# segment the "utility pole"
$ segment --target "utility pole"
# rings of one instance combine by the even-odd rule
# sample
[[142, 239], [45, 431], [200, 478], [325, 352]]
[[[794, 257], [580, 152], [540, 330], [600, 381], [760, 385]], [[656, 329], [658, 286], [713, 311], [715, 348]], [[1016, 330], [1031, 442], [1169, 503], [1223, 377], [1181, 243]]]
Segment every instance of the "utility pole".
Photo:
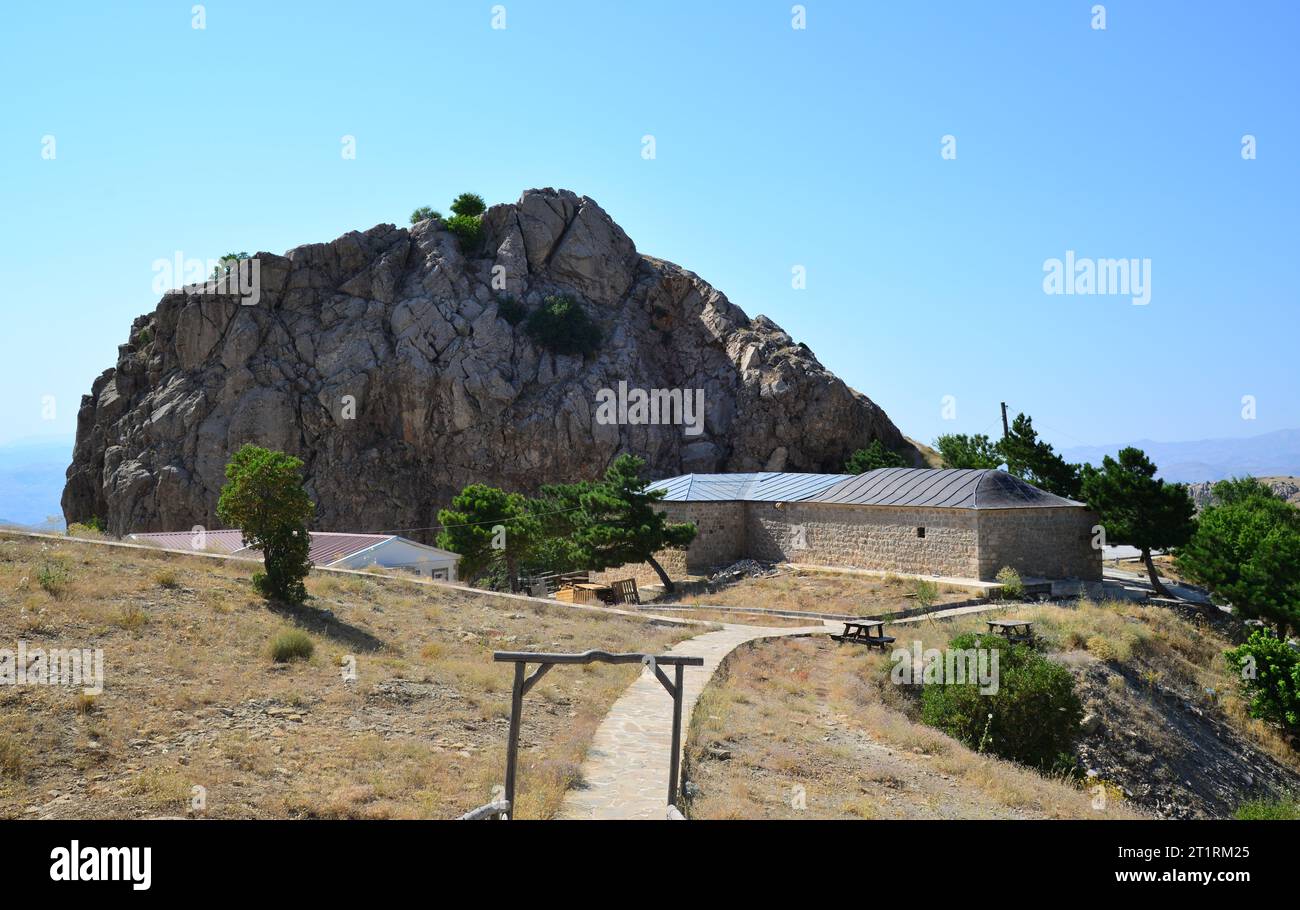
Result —
[[1009, 430], [1007, 412], [1007, 406], [1005, 402], [1001, 402], [1001, 414], [1004, 433], [1003, 438], [1005, 439], [1009, 437]]

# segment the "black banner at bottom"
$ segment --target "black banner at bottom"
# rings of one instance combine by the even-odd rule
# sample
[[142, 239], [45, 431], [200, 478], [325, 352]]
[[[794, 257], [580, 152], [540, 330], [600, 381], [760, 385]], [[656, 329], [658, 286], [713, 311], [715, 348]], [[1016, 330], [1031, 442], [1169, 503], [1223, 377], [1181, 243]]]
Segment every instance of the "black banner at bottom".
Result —
[[554, 887], [557, 900], [594, 886], [643, 889], [651, 895], [734, 896], [791, 882], [789, 875], [799, 875], [822, 896], [839, 890], [861, 895], [863, 884], [891, 882], [916, 894], [962, 882], [969, 885], [1051, 883], [1071, 895], [1121, 891], [1148, 895], [1185, 893], [1194, 887], [1224, 898], [1258, 885], [1278, 887], [1293, 878], [1292, 826], [1285, 822], [1127, 822], [963, 821], [941, 822], [687, 822], [102, 821], [0, 822], [0, 873], [11, 897], [41, 891], [115, 894], [118, 898], [273, 893], [324, 897], [375, 896], [377, 888], [434, 889], [452, 899], [466, 887], [501, 893], [520, 887], [535, 897]]

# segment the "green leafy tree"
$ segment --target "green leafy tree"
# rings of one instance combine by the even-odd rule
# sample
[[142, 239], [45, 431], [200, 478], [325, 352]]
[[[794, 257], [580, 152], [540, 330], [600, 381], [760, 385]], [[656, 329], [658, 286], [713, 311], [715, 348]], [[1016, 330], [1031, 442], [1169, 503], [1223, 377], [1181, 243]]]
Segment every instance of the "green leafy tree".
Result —
[[654, 507], [665, 495], [663, 490], [648, 491], [641, 475], [645, 465], [644, 459], [628, 454], [617, 456], [601, 481], [579, 495], [581, 509], [577, 514], [574, 539], [580, 548], [586, 564], [592, 569], [602, 569], [630, 563], [648, 562], [669, 593], [675, 590], [673, 583], [654, 556], [659, 550], [686, 548], [696, 536], [696, 527], [692, 524], [669, 524], [664, 514]]
[[1194, 530], [1194, 504], [1184, 485], [1167, 483], [1155, 477], [1157, 468], [1140, 449], [1129, 447], [1118, 452], [1118, 460], [1105, 455], [1100, 470], [1088, 464], [1083, 468], [1081, 480], [1082, 496], [1090, 508], [1098, 514], [1108, 543], [1130, 545], [1139, 549], [1154, 590], [1162, 596], [1171, 596], [1160, 580], [1151, 555], [1153, 549], [1168, 550], [1181, 546], [1189, 540]]
[[845, 472], [852, 474], [861, 474], [871, 470], [896, 467], [907, 467], [908, 463], [901, 455], [885, 447], [881, 440], [875, 438], [866, 448], [857, 450], [851, 454], [845, 463]]
[[996, 469], [1003, 463], [1003, 458], [997, 444], [986, 435], [947, 434], [939, 436], [935, 441], [935, 447], [940, 454], [946, 467], [966, 469]]
[[410, 224], [414, 225], [419, 222], [424, 220], [435, 219], [442, 220], [442, 214], [428, 206], [422, 206], [415, 209], [410, 216]]
[[1082, 706], [1074, 688], [1074, 677], [1066, 667], [1048, 660], [1027, 645], [1011, 643], [999, 636], [968, 634], [952, 638], [949, 650], [989, 649], [998, 651], [997, 692], [984, 695], [977, 681], [926, 683], [921, 696], [922, 720], [979, 751], [986, 749], [1000, 756], [1048, 771], [1072, 753], [1082, 715]]
[[1225, 652], [1227, 665], [1239, 675], [1243, 695], [1247, 698], [1250, 716], [1277, 724], [1292, 733], [1300, 732], [1300, 653], [1287, 642], [1261, 629], [1255, 629], [1244, 644]]
[[477, 217], [482, 215], [486, 210], [486, 204], [483, 198], [478, 194], [466, 192], [461, 194], [452, 202], [450, 207], [453, 214], [458, 216]]
[[1033, 427], [1031, 418], [1021, 412], [1013, 421], [1008, 432], [998, 444], [998, 448], [1007, 466], [1008, 472], [1029, 482], [1050, 493], [1076, 500], [1081, 495], [1080, 465], [1068, 463], [1047, 443], [1041, 440]]
[[1177, 552], [1178, 567], [1194, 580], [1206, 586], [1218, 600], [1230, 602], [1241, 616], [1270, 622], [1282, 637], [1290, 630], [1300, 631], [1300, 511], [1256, 482], [1236, 480], [1217, 483], [1212, 492], [1218, 503], [1202, 511], [1191, 539]]
[[450, 507], [439, 511], [438, 520], [442, 528], [437, 537], [438, 546], [461, 555], [459, 569], [463, 577], [472, 582], [479, 580], [497, 564], [504, 565], [512, 591], [516, 588], [520, 564], [534, 549], [541, 531], [540, 524], [524, 496], [481, 484], [471, 484], [463, 489], [451, 502]]
[[1214, 484], [1211, 490], [1211, 496], [1214, 505], [1230, 505], [1242, 502], [1256, 497], [1271, 498], [1278, 498], [1272, 490], [1254, 477], [1246, 476], [1219, 481]]
[[303, 581], [311, 568], [308, 526], [314, 516], [315, 506], [304, 489], [301, 460], [285, 453], [246, 444], [234, 456], [224, 469], [227, 481], [220, 494], [217, 513], [221, 521], [241, 530], [244, 544], [262, 550], [265, 572], [253, 576], [254, 588], [266, 598], [293, 604], [301, 603], [307, 596]]

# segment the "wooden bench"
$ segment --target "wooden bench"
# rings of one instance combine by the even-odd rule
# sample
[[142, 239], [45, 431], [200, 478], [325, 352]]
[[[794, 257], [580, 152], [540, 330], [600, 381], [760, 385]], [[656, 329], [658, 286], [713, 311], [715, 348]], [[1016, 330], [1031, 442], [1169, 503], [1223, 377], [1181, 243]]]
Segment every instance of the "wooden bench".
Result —
[[1004, 636], [1009, 642], [1032, 644], [1034, 640], [1033, 628], [1033, 622], [1024, 620], [986, 620], [989, 631]]
[[846, 641], [863, 644], [883, 650], [887, 644], [891, 644], [895, 641], [894, 637], [884, 635], [884, 622], [876, 620], [857, 620], [845, 622], [844, 634], [838, 636], [832, 635], [832, 639], [842, 643]]

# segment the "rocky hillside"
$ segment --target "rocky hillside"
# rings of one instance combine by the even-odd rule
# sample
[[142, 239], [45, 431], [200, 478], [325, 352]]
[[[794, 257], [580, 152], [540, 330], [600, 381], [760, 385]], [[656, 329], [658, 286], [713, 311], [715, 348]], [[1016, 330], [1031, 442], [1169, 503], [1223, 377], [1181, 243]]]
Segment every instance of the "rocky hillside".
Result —
[[[1270, 489], [1278, 496], [1296, 506], [1300, 506], [1300, 477], [1288, 476], [1279, 477], [1261, 477], [1257, 479]], [[1188, 491], [1196, 505], [1197, 512], [1213, 504], [1213, 492], [1214, 482], [1188, 483]]]
[[[884, 411], [823, 368], [811, 351], [764, 317], [750, 318], [699, 277], [677, 265], [640, 254], [624, 231], [593, 200], [562, 190], [527, 190], [516, 203], [493, 206], [483, 215], [484, 243], [467, 253], [436, 218], [406, 228], [384, 225], [278, 255], [259, 253], [260, 300], [249, 306], [209, 284], [168, 292], [153, 312], [135, 320], [115, 367], [103, 372], [82, 402], [75, 450], [62, 504], [69, 522], [99, 516], [113, 533], [216, 525], [215, 507], [228, 455], [248, 440], [303, 457], [321, 529], [380, 530], [432, 525], [438, 508], [469, 481], [528, 491], [541, 483], [593, 478], [622, 450], [643, 455], [656, 477], [687, 471], [838, 470], [847, 454], [876, 438], [899, 450], [913, 452]], [[596, 420], [597, 393], [622, 383], [641, 389], [704, 389], [703, 432], [689, 436], [682, 426], [611, 425]], [[504, 298], [534, 310], [550, 295], [571, 295], [595, 321], [604, 336], [598, 350], [587, 356], [552, 353], [502, 314]]]

